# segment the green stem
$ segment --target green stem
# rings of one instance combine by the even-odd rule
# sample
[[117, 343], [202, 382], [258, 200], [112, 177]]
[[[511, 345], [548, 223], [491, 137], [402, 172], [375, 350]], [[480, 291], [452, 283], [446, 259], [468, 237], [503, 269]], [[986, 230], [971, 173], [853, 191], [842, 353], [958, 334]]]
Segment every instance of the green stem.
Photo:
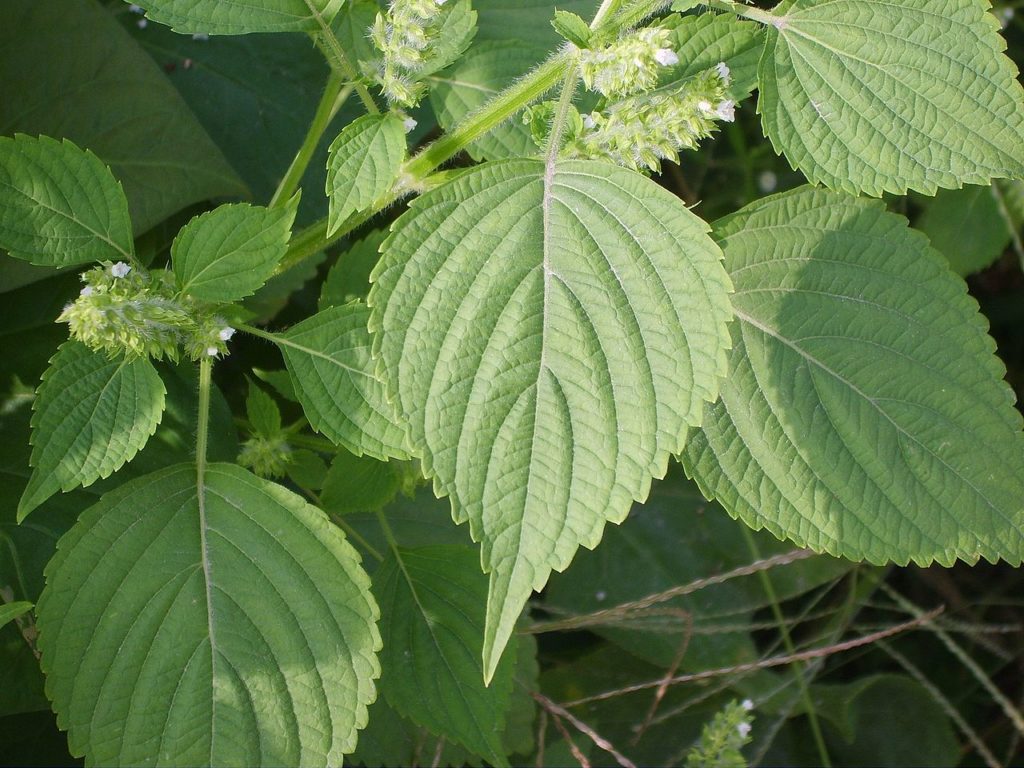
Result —
[[622, 4], [622, 0], [603, 0], [590, 25], [590, 30], [596, 30], [609, 19], [617, 13]]
[[[794, 662], [792, 669], [808, 718], [812, 733], [822, 766], [830, 768], [831, 762], [817, 715], [801, 665]], [[763, 589], [770, 602], [773, 615], [778, 626], [785, 650], [791, 657], [797, 652], [788, 629], [788, 623], [783, 613], [768, 570], [763, 570], [757, 573]], [[758, 545], [750, 529], [745, 524], [741, 526], [747, 547], [755, 561], [761, 560], [762, 556]]]
[[360, 98], [370, 114], [378, 114], [380, 110], [365, 85], [360, 81], [359, 74], [355, 67], [350, 61], [338, 41], [333, 29], [316, 6], [311, 0], [304, 0], [305, 4], [320, 28], [320, 32], [314, 36], [314, 41], [320, 44], [322, 51], [325, 46], [329, 53], [326, 57], [331, 67], [341, 73], [347, 81], [353, 82]]
[[355, 86], [338, 73], [332, 71], [325, 86], [324, 91], [304, 140], [291, 164], [278, 186], [268, 206], [274, 208], [288, 201], [295, 192], [328, 126], [341, 107], [351, 94]]
[[561, 140], [572, 104], [576, 88], [578, 75], [578, 61], [573, 57], [567, 68], [556, 113], [553, 120], [546, 155], [547, 174], [553, 173], [555, 164], [561, 147]]
[[244, 323], [235, 323], [234, 325], [236, 329], [255, 336], [262, 338], [275, 344], [278, 344], [280, 340], [275, 334]]
[[205, 473], [209, 424], [210, 401], [212, 376], [212, 358], [205, 358], [200, 361], [199, 378], [199, 404], [196, 446], [197, 484], [202, 488]]

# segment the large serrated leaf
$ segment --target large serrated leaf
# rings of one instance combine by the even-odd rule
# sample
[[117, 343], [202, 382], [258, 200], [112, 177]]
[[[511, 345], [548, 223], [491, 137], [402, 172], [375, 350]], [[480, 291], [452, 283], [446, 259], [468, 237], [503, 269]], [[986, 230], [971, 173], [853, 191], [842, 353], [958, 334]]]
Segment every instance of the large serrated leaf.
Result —
[[273, 209], [245, 204], [223, 205], [190, 221], [179, 233], [171, 246], [172, 266], [180, 289], [191, 296], [208, 301], [233, 302], [253, 294], [270, 278], [286, 250], [298, 203], [298, 196], [285, 206]]
[[344, 0], [149, 0], [138, 4], [145, 9], [148, 18], [172, 27], [176, 32], [236, 35], [260, 32], [320, 31], [326, 28], [343, 4]]
[[667, 26], [671, 29], [676, 40], [675, 49], [681, 64], [673, 73], [675, 80], [691, 77], [722, 62], [726, 62], [731, 71], [727, 91], [733, 99], [738, 101], [747, 97], [757, 85], [757, 69], [763, 42], [763, 34], [755, 23], [738, 19], [729, 15], [707, 13], [671, 18]]
[[141, 234], [188, 205], [216, 197], [245, 194], [246, 189], [160, 67], [147, 55], [100, 2], [93, 0], [4, 0], [0, 5], [0, 134], [22, 133], [66, 138], [96, 153], [108, 165], [124, 187], [135, 232]]
[[360, 301], [327, 309], [275, 336], [295, 385], [295, 391], [312, 427], [358, 456], [364, 453], [379, 459], [408, 459], [404, 428], [396, 423], [394, 409], [388, 401], [383, 383], [376, 377], [370, 351], [371, 344], [367, 327], [370, 312]]
[[374, 589], [381, 606], [383, 640], [381, 690], [391, 707], [415, 723], [461, 745], [495, 765], [508, 765], [501, 742], [506, 712], [509, 706], [515, 665], [515, 649], [505, 656], [489, 686], [483, 685], [481, 659], [487, 579], [479, 570], [479, 556], [470, 547], [438, 546], [393, 550], [374, 578]]
[[393, 113], [362, 116], [346, 126], [331, 145], [327, 168], [326, 191], [329, 201], [328, 235], [332, 234], [351, 214], [368, 208], [388, 191], [397, 177], [406, 154], [405, 130], [402, 119]]
[[681, 451], [687, 426], [699, 423], [704, 403], [715, 398], [726, 361], [729, 282], [705, 224], [669, 193], [643, 176], [599, 162], [545, 163], [523, 160], [486, 164], [419, 198], [396, 224], [373, 276], [371, 329], [382, 369], [437, 492], [450, 495], [456, 522], [469, 520], [473, 537], [482, 543], [482, 562], [491, 579], [484, 650], [484, 674], [491, 675], [530, 591], [543, 587], [551, 570], [565, 569], [579, 545], [596, 546], [606, 521], [622, 522], [634, 500], [645, 499], [652, 477], [664, 475], [668, 454]]
[[76, 341], [69, 341], [62, 345], [43, 378], [34, 407], [32, 441], [34, 445], [31, 460], [34, 471], [19, 503], [18, 521], [56, 492], [90, 484], [113, 473], [142, 449], [159, 424], [164, 408], [166, 390], [152, 363], [146, 358], [112, 360]]
[[998, 23], [984, 0], [906, 0], [897, 4], [882, 0], [786, 0], [775, 9], [759, 70], [760, 108], [764, 130], [774, 146], [812, 181], [857, 194], [903, 193], [909, 188], [933, 194], [937, 187], [956, 188], [965, 183], [986, 184], [992, 178], [1024, 175], [1024, 92], [1016, 79], [1016, 67], [1002, 53], [1006, 45], [998, 33]]
[[230, 464], [209, 465], [199, 483], [195, 465], [181, 465], [134, 480], [101, 498], [65, 536], [47, 570], [47, 584], [38, 606], [39, 645], [48, 688], [61, 728], [68, 730], [70, 750], [96, 765], [336, 765], [355, 748], [357, 730], [365, 725], [379, 667], [378, 610], [356, 552], [322, 514], [293, 494]]
[[37, 138], [19, 135], [12, 138], [0, 136], [0, 246], [16, 257], [42, 266], [63, 267], [103, 260], [129, 259], [133, 251], [132, 229], [126, 200], [120, 185], [100, 159], [68, 141], [60, 142], [44, 136]]
[[1020, 416], [976, 304], [926, 239], [878, 202], [805, 187], [752, 204], [715, 225], [736, 290], [730, 375], [718, 403], [708, 407], [701, 431], [692, 437], [682, 460], [701, 488], [746, 522], [820, 551], [875, 562], [922, 563], [1001, 558], [1018, 565], [1024, 555], [1024, 444]]

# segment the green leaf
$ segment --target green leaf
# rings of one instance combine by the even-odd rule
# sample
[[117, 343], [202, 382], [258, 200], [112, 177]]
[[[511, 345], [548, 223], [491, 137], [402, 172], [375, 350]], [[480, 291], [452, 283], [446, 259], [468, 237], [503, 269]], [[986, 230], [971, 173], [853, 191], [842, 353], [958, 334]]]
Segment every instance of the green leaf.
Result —
[[345, 514], [362, 511], [374, 511], [382, 508], [394, 498], [400, 490], [402, 478], [394, 462], [384, 462], [368, 456], [357, 456], [347, 451], [340, 451], [333, 460], [325, 478], [321, 498], [323, 508], [330, 512]]
[[286, 468], [289, 479], [302, 489], [315, 490], [322, 488], [328, 472], [328, 467], [322, 458], [315, 452], [303, 449], [291, 451]]
[[33, 603], [26, 601], [18, 601], [0, 605], [0, 628], [29, 612], [33, 607]]
[[245, 765], [336, 765], [355, 748], [357, 729], [364, 727], [378, 672], [378, 611], [357, 554], [321, 512], [284, 489], [230, 464], [213, 464], [198, 484], [195, 465], [180, 465], [133, 481], [104, 496], [62, 540], [47, 570], [47, 586], [38, 605], [39, 644], [48, 692], [73, 754], [86, 754], [90, 764]]
[[1019, 565], [1024, 553], [1024, 439], [1013, 397], [977, 306], [926, 239], [878, 202], [806, 187], [762, 200], [717, 223], [715, 231], [736, 287], [730, 375], [719, 402], [708, 407], [701, 432], [693, 436], [682, 460], [703, 491], [748, 524], [820, 551], [873, 562], [923, 563], [1005, 559]]
[[589, 46], [591, 31], [588, 24], [578, 14], [562, 10], [556, 9], [551, 23], [554, 29], [564, 38], [578, 47], [585, 48]]
[[556, 9], [575, 13], [585, 19], [592, 18], [599, 5], [599, 0], [518, 0], [514, 4], [503, 0], [474, 0], [473, 5], [478, 15], [478, 40], [503, 40], [516, 39], [530, 42], [550, 51], [563, 42], [550, 23]]
[[934, 247], [946, 257], [952, 269], [962, 277], [990, 266], [1003, 252], [1011, 239], [1011, 231], [1003, 217], [992, 187], [969, 186], [959, 190], [940, 190], [935, 197], [922, 200], [924, 211], [914, 223], [915, 227], [926, 234]]
[[177, 32], [225, 35], [238, 35], [259, 32], [321, 31], [333, 18], [345, 0], [149, 0], [138, 4], [145, 9], [148, 18], [169, 26]]
[[63, 267], [103, 260], [131, 259], [134, 247], [127, 203], [120, 185], [102, 161], [89, 151], [84, 151], [69, 141], [60, 142], [50, 138], [19, 135], [13, 138], [0, 137], [0, 245], [13, 256], [42, 266]]
[[777, 150], [813, 182], [858, 194], [904, 193], [908, 188], [933, 194], [937, 187], [958, 188], [964, 183], [987, 184], [991, 178], [1024, 175], [1024, 93], [1016, 79], [1016, 67], [1002, 53], [1006, 45], [998, 33], [998, 23], [983, 0], [905, 0], [897, 5], [884, 0], [785, 0], [775, 8], [759, 70], [760, 100], [763, 128]]
[[[480, 43], [476, 45], [452, 67], [430, 78], [431, 83], [430, 102], [439, 123], [444, 130], [451, 130], [467, 116], [481, 107], [545, 57], [545, 49], [532, 43], [512, 40]], [[467, 147], [469, 154], [476, 160], [496, 160], [535, 155], [538, 151], [529, 129], [517, 116], [490, 131]]]
[[410, 550], [394, 548], [374, 578], [374, 590], [381, 605], [383, 642], [381, 690], [389, 704], [398, 712], [430, 731], [460, 744], [497, 766], [509, 765], [502, 748], [502, 735], [513, 682], [515, 651], [512, 647], [495, 673], [489, 687], [483, 684], [481, 657], [487, 578], [480, 572], [478, 556], [470, 547], [436, 546]]
[[180, 231], [171, 248], [172, 266], [181, 290], [190, 296], [209, 301], [232, 302], [251, 295], [270, 278], [286, 250], [298, 203], [297, 197], [284, 207], [271, 209], [247, 204], [223, 205], [192, 220]]
[[[162, 70], [98, 1], [84, 0], [72, 3], [34, 0], [4, 0], [0, 5], [0, 135], [19, 133], [64, 137], [93, 152], [110, 167], [124, 187], [135, 232], [139, 235], [183, 208], [211, 198], [244, 194], [247, 190]], [[218, 108], [229, 111], [221, 101]]]
[[396, 422], [396, 414], [386, 395], [384, 386], [375, 375], [367, 326], [369, 311], [362, 303], [327, 309], [291, 327], [287, 332], [275, 335], [274, 340], [280, 347], [300, 402], [312, 427], [358, 456], [365, 454], [381, 459], [393, 458], [406, 459], [405, 429]]
[[337, 262], [330, 269], [322, 286], [318, 306], [320, 310], [349, 303], [355, 300], [365, 300], [370, 288], [369, 277], [380, 256], [379, 249], [387, 235], [387, 230], [374, 230], [362, 239], [353, 243], [339, 255]]
[[606, 521], [622, 522], [633, 500], [645, 499], [652, 477], [665, 474], [668, 455], [682, 450], [687, 425], [699, 424], [704, 402], [715, 399], [726, 362], [729, 281], [705, 224], [672, 195], [643, 176], [599, 162], [544, 163], [520, 159], [478, 166], [416, 200], [395, 225], [373, 277], [371, 328], [384, 375], [437, 492], [451, 495], [455, 521], [469, 521], [473, 538], [482, 543], [482, 564], [491, 577], [484, 651], [486, 676], [492, 674], [530, 591], [543, 587], [551, 570], [565, 569], [579, 545], [596, 546]]
[[406, 142], [403, 121], [396, 113], [362, 116], [346, 126], [331, 145], [327, 168], [326, 193], [330, 200], [328, 234], [332, 234], [350, 215], [368, 208], [390, 190], [398, 175], [406, 155]]
[[446, 5], [441, 24], [437, 31], [437, 35], [431, 42], [426, 52], [424, 60], [417, 69], [417, 77], [430, 75], [450, 65], [470, 46], [476, 33], [477, 25], [477, 14], [473, 9], [472, 0], [456, 0]]
[[31, 459], [34, 471], [18, 506], [18, 522], [58, 490], [69, 491], [80, 485], [86, 486], [113, 473], [140, 450], [157, 428], [164, 409], [166, 389], [149, 359], [110, 359], [74, 340], [62, 345], [44, 376], [34, 404], [32, 440], [34, 446]]
[[281, 416], [279, 408], [273, 398], [250, 379], [246, 401], [246, 410], [247, 418], [254, 432], [264, 437], [275, 437], [281, 432]]
[[682, 65], [673, 70], [673, 80], [677, 82], [714, 67], [720, 62], [726, 62], [730, 71], [730, 81], [727, 89], [730, 96], [737, 101], [744, 99], [757, 87], [757, 68], [764, 41], [763, 34], [756, 23], [740, 20], [728, 14], [706, 14], [671, 17], [666, 25], [673, 30], [676, 39], [675, 49]]

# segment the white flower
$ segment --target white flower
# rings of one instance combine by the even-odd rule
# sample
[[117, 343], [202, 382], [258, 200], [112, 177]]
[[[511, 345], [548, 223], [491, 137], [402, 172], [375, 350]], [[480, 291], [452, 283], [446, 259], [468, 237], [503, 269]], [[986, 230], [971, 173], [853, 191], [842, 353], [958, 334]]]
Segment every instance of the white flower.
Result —
[[582, 116], [582, 122], [585, 129], [589, 130], [593, 130], [596, 126], [596, 122], [592, 114], [589, 113]]
[[737, 725], [737, 730], [742, 738], [746, 738], [750, 734], [751, 730], [751, 724], [746, 722], [742, 722]]
[[673, 66], [679, 63], [679, 57], [674, 50], [666, 48], [661, 48], [655, 51], [654, 58], [661, 66]]
[[87, 285], [80, 290], [80, 295], [87, 297], [93, 295], [93, 287]]
[[211, 357], [216, 357], [219, 353], [218, 347], [213, 346], [209, 346], [206, 350], [207, 355]]
[[111, 275], [116, 278], [124, 278], [129, 274], [132, 268], [127, 263], [119, 261], [111, 266], [110, 271]]
[[747, 711], [751, 711], [754, 707], [754, 704], [752, 700], [746, 697], [741, 703], [742, 708]]
[[129, 4], [129, 11], [133, 13], [137, 13], [139, 14], [143, 13], [143, 9], [139, 5], [135, 4]]
[[236, 332], [234, 328], [228, 326], [221, 329], [218, 334], [218, 338], [222, 341], [229, 341], [233, 336]]
[[194, 41], [209, 41], [209, 34], [203, 33], [196, 33], [191, 36]]
[[148, 25], [148, 19], [142, 18], [136, 22], [138, 29], [145, 29]]
[[697, 105], [698, 109], [705, 114], [711, 114], [714, 110], [711, 103], [705, 100], [700, 100]]
[[595, 593], [595, 599], [599, 602], [606, 600], [606, 593], [604, 590], [600, 590]]
[[716, 69], [723, 83], [729, 84], [731, 79], [731, 70], [725, 62], [720, 62], [716, 65]]
[[715, 109], [715, 115], [720, 119], [727, 122], [733, 122], [735, 119], [735, 103], [731, 100], [722, 100]]
[[414, 118], [410, 117], [406, 117], [403, 122], [403, 126], [406, 133], [408, 133], [414, 130], [418, 124], [418, 122]]

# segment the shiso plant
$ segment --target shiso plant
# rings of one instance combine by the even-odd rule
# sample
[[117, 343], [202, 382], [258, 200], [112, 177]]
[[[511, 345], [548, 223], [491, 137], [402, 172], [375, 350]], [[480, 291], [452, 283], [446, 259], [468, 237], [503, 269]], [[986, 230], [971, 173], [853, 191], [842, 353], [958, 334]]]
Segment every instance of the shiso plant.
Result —
[[[1024, 556], [1024, 432], [1004, 362], [963, 277], [997, 261], [1024, 266], [1024, 94], [1000, 30], [1014, 4], [991, 8], [986, 0], [784, 0], [771, 8], [728, 0], [530, 0], [149, 0], [141, 4], [8, 0], [0, 11], [0, 289], [4, 292], [4, 513], [0, 584], [4, 663], [0, 726], [14, 749], [26, 717], [66, 732], [68, 754], [92, 765], [330, 765], [638, 763], [712, 765], [891, 758], [865, 745], [887, 705], [937, 723], [923, 755], [960, 740], [987, 765], [1013, 761], [1024, 726], [1019, 710], [951, 632], [958, 626], [914, 603], [898, 566], [999, 563], [1012, 575]], [[960, 714], [960, 692], [937, 686], [891, 635], [914, 626], [955, 657], [1001, 724], [993, 735]], [[887, 657], [886, 673], [819, 681], [829, 656], [855, 648]], [[589, 645], [577, 652], [544, 638], [583, 630]], [[882, 628], [856, 625], [860, 613], [888, 617]]]

